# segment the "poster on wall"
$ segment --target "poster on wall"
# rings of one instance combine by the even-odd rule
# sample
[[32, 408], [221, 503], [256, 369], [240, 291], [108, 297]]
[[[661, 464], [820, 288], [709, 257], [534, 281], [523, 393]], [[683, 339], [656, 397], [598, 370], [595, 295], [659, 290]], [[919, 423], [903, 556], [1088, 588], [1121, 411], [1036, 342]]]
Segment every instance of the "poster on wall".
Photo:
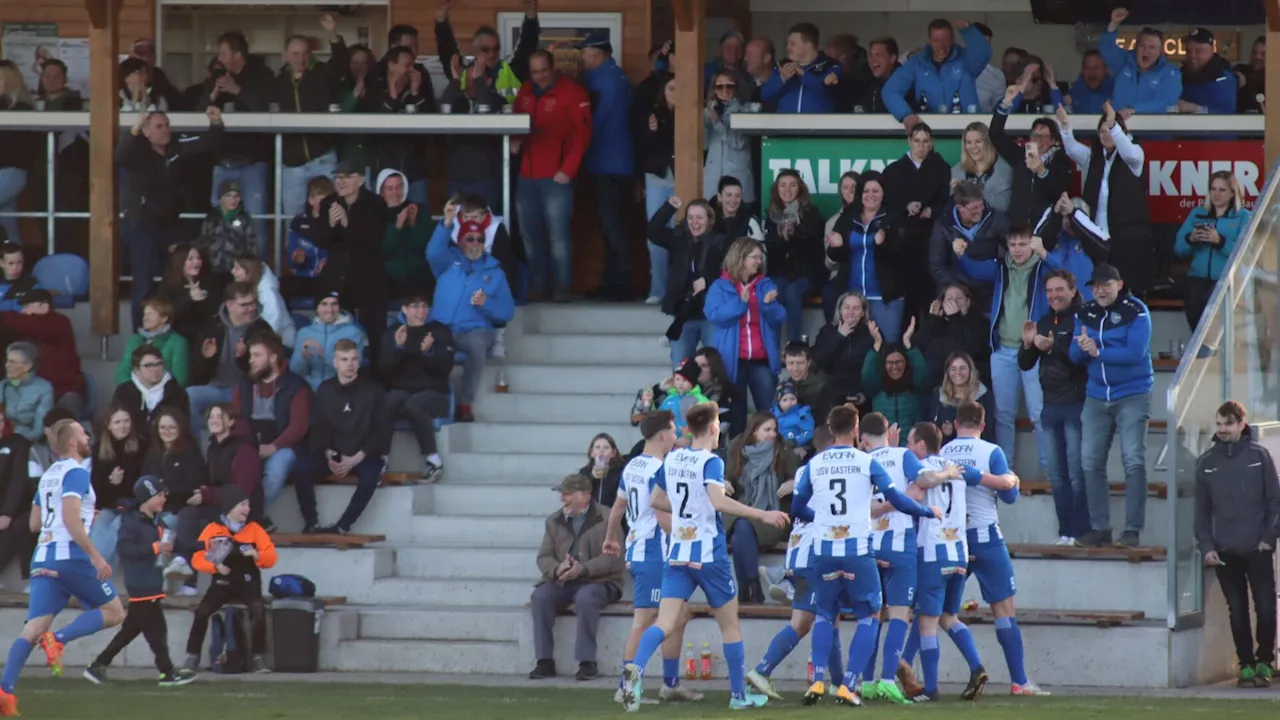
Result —
[[[540, 25], [539, 48], [548, 50], [555, 56], [557, 69], [568, 76], [576, 76], [579, 72], [579, 51], [573, 46], [584, 40], [590, 33], [604, 31], [612, 44], [614, 58], [622, 57], [622, 13], [543, 13], [538, 15]], [[524, 14], [517, 12], [498, 13], [498, 32], [503, 41], [503, 52], [509, 56], [518, 45]]]
[[17, 65], [28, 88], [33, 91], [38, 87], [39, 77], [44, 60], [58, 57], [58, 27], [56, 23], [15, 23], [5, 22], [0, 28], [0, 55]]
[[[1264, 150], [1262, 140], [1208, 140], [1140, 141], [1147, 163], [1147, 183], [1151, 222], [1159, 224], [1180, 224], [1193, 209], [1201, 205], [1207, 196], [1210, 175], [1221, 170], [1231, 171], [1242, 186], [1245, 206], [1252, 206], [1264, 184]], [[793, 168], [800, 173], [810, 191], [813, 201], [828, 215], [840, 209], [838, 185], [841, 174], [850, 170], [860, 173], [870, 170], [880, 171], [906, 153], [906, 141], [894, 138], [797, 138], [769, 137], [762, 142], [762, 176], [768, 184], [782, 169]], [[956, 162], [960, 154], [959, 140], [937, 138], [934, 147], [950, 164]]]
[[90, 70], [90, 47], [88, 38], [59, 38], [58, 43], [58, 58], [67, 66], [68, 87], [78, 91], [83, 98], [88, 98], [90, 94], [90, 82], [89, 78]]

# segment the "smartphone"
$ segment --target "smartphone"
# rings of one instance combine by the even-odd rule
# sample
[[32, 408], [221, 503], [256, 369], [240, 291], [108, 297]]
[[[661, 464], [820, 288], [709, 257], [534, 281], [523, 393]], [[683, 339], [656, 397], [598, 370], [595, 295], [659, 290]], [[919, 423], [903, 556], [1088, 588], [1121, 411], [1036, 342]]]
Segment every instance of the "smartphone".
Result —
[[464, 69], [469, 69], [475, 66], [476, 61], [476, 57], [472, 55], [463, 56], [461, 60], [461, 67]]
[[1038, 157], [1040, 154], [1039, 146], [1037, 141], [1028, 141], [1025, 146], [1027, 157]]

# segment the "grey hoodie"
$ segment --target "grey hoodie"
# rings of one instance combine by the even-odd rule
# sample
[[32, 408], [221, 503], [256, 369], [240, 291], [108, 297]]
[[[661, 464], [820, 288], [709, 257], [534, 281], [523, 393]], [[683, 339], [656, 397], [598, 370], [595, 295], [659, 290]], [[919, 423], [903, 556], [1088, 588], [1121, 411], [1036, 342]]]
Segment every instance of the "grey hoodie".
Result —
[[234, 388], [243, 378], [244, 374], [237, 361], [236, 350], [237, 345], [244, 337], [254, 321], [238, 326], [234, 326], [231, 321], [225, 304], [219, 308], [219, 316], [226, 333], [225, 341], [221, 343], [220, 352], [216, 373], [210, 384], [216, 387], [225, 388]]
[[1275, 464], [1268, 450], [1253, 439], [1252, 428], [1246, 427], [1239, 442], [1225, 443], [1215, 438], [1212, 445], [1198, 460], [1196, 470], [1196, 511], [1195, 534], [1201, 552], [1216, 551], [1242, 554], [1257, 551], [1259, 543], [1265, 542], [1275, 550], [1280, 519], [1280, 485]]

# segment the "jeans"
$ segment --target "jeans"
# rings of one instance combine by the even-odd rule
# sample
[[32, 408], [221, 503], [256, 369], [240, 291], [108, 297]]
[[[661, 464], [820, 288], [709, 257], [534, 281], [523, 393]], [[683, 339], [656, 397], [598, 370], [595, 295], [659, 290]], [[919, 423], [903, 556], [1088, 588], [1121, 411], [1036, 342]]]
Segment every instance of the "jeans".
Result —
[[[0, 171], [0, 214], [18, 212], [18, 198], [26, 186], [28, 179], [27, 170], [15, 167], [2, 167]], [[0, 229], [3, 229], [6, 239], [12, 242], [21, 243], [19, 232], [18, 218], [0, 216]]]
[[[662, 206], [675, 194], [674, 171], [668, 170], [666, 178], [646, 173], [644, 177], [645, 183], [645, 198], [646, 220], [651, 219]], [[669, 256], [669, 251], [647, 240], [650, 262], [650, 273], [651, 281], [648, 296], [661, 299], [666, 296]]]
[[904, 297], [889, 301], [879, 300], [868, 300], [870, 318], [877, 324], [882, 337], [885, 342], [900, 342], [903, 332], [903, 322], [906, 302]]
[[267, 222], [270, 173], [267, 162], [254, 162], [249, 164], [229, 165], [216, 164], [213, 168], [211, 199], [210, 204], [217, 207], [220, 197], [219, 189], [222, 182], [228, 180], [239, 183], [243, 209], [254, 218], [255, 229], [259, 239], [259, 258], [269, 258], [270, 230]]
[[568, 292], [572, 282], [572, 268], [570, 227], [573, 208], [574, 183], [561, 184], [552, 179], [533, 179], [519, 177], [516, 200], [519, 222], [530, 270], [529, 277], [530, 294], [546, 294], [549, 279], [555, 291]]
[[731, 550], [735, 574], [740, 587], [759, 580], [759, 543], [755, 530], [750, 521], [744, 518], [736, 518], [729, 531], [731, 539]]
[[307, 206], [307, 186], [311, 179], [322, 176], [332, 180], [338, 163], [336, 151], [331, 151], [299, 166], [281, 168], [282, 213], [287, 219], [304, 211]]
[[283, 489], [288, 478], [296, 463], [297, 456], [294, 448], [280, 448], [263, 462], [264, 472], [262, 484], [264, 496], [264, 512], [274, 501]]
[[[1273, 552], [1260, 552], [1255, 549], [1245, 554], [1224, 551], [1219, 553], [1220, 559], [1226, 563], [1216, 568], [1216, 573], [1227, 603], [1231, 632], [1241, 668], [1258, 663], [1272, 664], [1275, 658], [1276, 622], [1276, 585]], [[1255, 653], [1248, 599], [1252, 594], [1257, 621], [1256, 637], [1257, 648]]]
[[1090, 530], [1082, 456], [1082, 422], [1083, 402], [1063, 404], [1044, 403], [1041, 413], [1042, 431], [1048, 436], [1052, 451], [1048, 458], [1048, 468], [1058, 522], [1059, 535], [1078, 539]]
[[[315, 490], [316, 481], [329, 474], [327, 459], [323, 454], [312, 452], [302, 452], [298, 460], [295, 478], [295, 488], [300, 510], [306, 525], [318, 525]], [[350, 502], [335, 526], [345, 531], [349, 531], [368, 505], [381, 481], [382, 457], [366, 457], [350, 471], [357, 477], [358, 482]]]
[[731, 437], [744, 431], [747, 426], [747, 396], [749, 388], [756, 411], [767, 411], [772, 407], [777, 383], [777, 376], [771, 369], [767, 360], [747, 361], [739, 358], [736, 378], [733, 383], [732, 398], [729, 415], [729, 431], [722, 434], [726, 437]]
[[786, 313], [786, 341], [798, 341], [803, 333], [804, 298], [809, 294], [811, 287], [810, 279], [802, 277], [792, 281], [774, 279], [778, 289], [778, 299], [782, 304]]
[[456, 348], [465, 352], [467, 357], [463, 364], [463, 370], [457, 394], [458, 404], [469, 405], [473, 403], [480, 385], [487, 358], [487, 354], [494, 341], [494, 331], [490, 329], [477, 329], [464, 332], [455, 333], [454, 338]]
[[193, 437], [199, 438], [206, 426], [205, 415], [214, 404], [222, 402], [228, 403], [232, 401], [233, 389], [208, 385], [203, 386], [191, 386], [186, 388], [190, 404], [191, 416], [189, 420]]
[[622, 213], [624, 193], [630, 186], [630, 176], [607, 175], [594, 178], [597, 192], [597, 209], [604, 242], [605, 260], [603, 287], [628, 292], [630, 287], [630, 247]]
[[131, 277], [131, 312], [134, 330], [141, 329], [142, 303], [152, 292], [157, 278], [163, 275], [169, 246], [183, 241], [180, 227], [162, 228], [152, 228], [126, 218], [122, 224], [122, 238], [128, 249]]
[[90, 540], [92, 544], [109, 564], [114, 564], [116, 557], [116, 550], [122, 515], [115, 509], [103, 509], [98, 511], [90, 532]]
[[684, 323], [681, 335], [678, 339], [670, 343], [670, 358], [673, 369], [677, 369], [684, 360], [692, 358], [695, 354], [700, 341], [703, 346], [711, 347], [714, 335], [714, 325], [706, 320], [689, 320]]
[[1043, 473], [1048, 465], [1046, 459], [1053, 451], [1041, 424], [1043, 398], [1039, 379], [1038, 366], [1026, 371], [1020, 369], [1017, 362], [1018, 349], [1001, 346], [991, 356], [991, 374], [995, 405], [996, 438], [998, 444], [1004, 452], [1012, 469], [1014, 465], [1016, 438], [1016, 418], [1019, 407], [1019, 388], [1024, 394], [1029, 416], [1035, 426], [1035, 436], [1039, 457], [1039, 468]]
[[1125, 479], [1125, 530], [1140, 533], [1144, 528], [1147, 490], [1146, 461], [1146, 438], [1150, 413], [1151, 392], [1147, 392], [1108, 402], [1086, 397], [1082, 417], [1082, 450], [1090, 523], [1093, 530], [1110, 532], [1111, 528], [1107, 462], [1114, 432], [1119, 431]]
[[448, 186], [448, 196], [452, 197], [460, 193], [474, 194], [484, 198], [493, 214], [498, 215], [503, 215], [503, 202], [502, 183], [500, 178], [494, 179], [460, 180], [451, 180]]

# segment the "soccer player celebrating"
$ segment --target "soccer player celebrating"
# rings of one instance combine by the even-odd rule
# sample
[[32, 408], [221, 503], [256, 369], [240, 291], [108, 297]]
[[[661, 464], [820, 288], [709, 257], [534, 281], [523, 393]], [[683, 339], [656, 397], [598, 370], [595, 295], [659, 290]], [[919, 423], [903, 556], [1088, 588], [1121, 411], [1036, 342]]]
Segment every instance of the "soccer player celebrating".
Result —
[[[991, 606], [998, 640], [1005, 655], [1011, 679], [1011, 695], [1036, 696], [1049, 694], [1026, 677], [1022, 636], [1015, 617], [1014, 597], [1016, 590], [1012, 561], [1000, 530], [997, 506], [999, 501], [1011, 504], [1018, 498], [1018, 477], [1012, 473], [1001, 447], [980, 438], [985, 422], [985, 413], [981, 405], [970, 401], [958, 407], [955, 425], [957, 437], [942, 449], [941, 456], [947, 460], [1001, 478], [1003, 482], [971, 486], [966, 490], [968, 507], [967, 536], [969, 552], [973, 559], [969, 566], [970, 574], [977, 577], [984, 602]], [[980, 673], [971, 666], [970, 688], [977, 682], [986, 683], [985, 672]]]
[[792, 507], [797, 518], [813, 522], [814, 575], [817, 579], [817, 616], [812, 633], [814, 680], [804, 698], [805, 705], [815, 704], [826, 695], [826, 668], [832, 639], [831, 625], [841, 608], [848, 608], [860, 619], [850, 646], [846, 673], [835, 697], [843, 704], [861, 706], [861, 698], [851, 689], [854, 677], [864, 668], [876, 645], [882, 596], [879, 572], [871, 546], [871, 507], [873, 494], [878, 490], [895, 509], [917, 517], [940, 517], [940, 509], [925, 507], [899, 492], [881, 465], [868, 454], [853, 447], [859, 430], [857, 410], [844, 404], [829, 411], [827, 423], [835, 441], [832, 447], [814, 457], [803, 471], [796, 487]]
[[[118, 624], [125, 618], [123, 607], [109, 580], [112, 568], [89, 539], [96, 499], [89, 473], [83, 465], [90, 452], [88, 435], [80, 424], [72, 420], [60, 420], [48, 430], [50, 445], [59, 459], [41, 477], [29, 521], [31, 530], [40, 534], [32, 562], [28, 619], [20, 635], [11, 646], [0, 683], [0, 716], [18, 716], [16, 682], [36, 641], [45, 652], [48, 664], [55, 676], [61, 676], [63, 647], [67, 643]], [[71, 597], [75, 597], [86, 610], [55, 634], [49, 631], [53, 618], [63, 610]]]
[[[645, 444], [642, 453], [631, 459], [623, 471], [621, 485], [611, 512], [603, 551], [608, 555], [620, 556], [622, 548], [617, 540], [623, 515], [627, 518], [630, 530], [626, 540], [626, 562], [633, 580], [633, 626], [624, 647], [623, 667], [632, 662], [641, 636], [656, 621], [660, 600], [664, 560], [671, 527], [671, 513], [656, 510], [649, 504], [656, 477], [662, 473], [663, 459], [671, 450], [677, 440], [673, 412], [664, 410], [645, 413], [639, 425]], [[689, 618], [687, 607], [678, 628], [663, 643], [663, 686], [658, 697], [665, 701], [700, 701], [703, 695], [680, 686], [679, 661], [684, 628]], [[615, 702], [623, 702], [624, 683], [620, 680]]]
[[629, 713], [638, 710], [642, 697], [642, 672], [654, 652], [679, 625], [688, 600], [696, 588], [702, 588], [721, 631], [731, 687], [730, 709], [742, 709], [764, 706], [768, 697], [745, 689], [745, 655], [738, 618], [737, 591], [727, 553], [721, 511], [784, 528], [790, 519], [781, 511], [764, 511], [735, 501], [725, 495], [723, 460], [714, 453], [719, 444], [718, 405], [710, 402], [696, 404], [686, 412], [687, 427], [693, 438], [691, 447], [674, 450], [666, 457], [661, 474], [657, 475], [650, 502], [653, 508], [671, 513], [672, 542], [664, 572], [657, 621], [642, 634], [634, 662], [624, 667], [623, 705]]

